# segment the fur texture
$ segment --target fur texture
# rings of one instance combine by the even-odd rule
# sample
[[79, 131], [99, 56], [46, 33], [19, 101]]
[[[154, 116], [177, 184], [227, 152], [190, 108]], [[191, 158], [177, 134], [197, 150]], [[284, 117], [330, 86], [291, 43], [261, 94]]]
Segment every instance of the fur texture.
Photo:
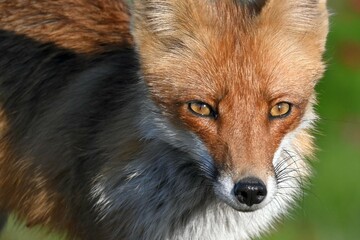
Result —
[[0, 28], [3, 30], [13, 31], [18, 34], [22, 34], [44, 43], [51, 42], [65, 48], [82, 53], [90, 53], [106, 51], [108, 47], [130, 43], [132, 40], [129, 30], [129, 24], [130, 18], [127, 6], [122, 1], [116, 0], [66, 0], [56, 1], [34, 0], [25, 1], [23, 0], [3, 0], [0, 5]]
[[[60, 231], [66, 230], [71, 238], [87, 239], [131, 240], [148, 239], [181, 240], [193, 239], [228, 240], [249, 239], [260, 235], [271, 228], [276, 220], [283, 216], [294, 203], [310, 172], [305, 159], [313, 154], [313, 140], [311, 130], [317, 117], [313, 109], [315, 102], [314, 86], [325, 70], [322, 60], [328, 28], [328, 15], [324, 0], [213, 1], [209, 0], [137, 0], [131, 5], [132, 21], [129, 29], [129, 12], [123, 3], [117, 0], [95, 1], [32, 1], [28, 4], [20, 1], [4, 1], [0, 6], [0, 130], [0, 209], [14, 212], [30, 226], [41, 224]], [[264, 201], [253, 206], [242, 205], [234, 195], [234, 184], [247, 177], [255, 177], [265, 182], [268, 193]], [[195, 100], [206, 102], [217, 112], [218, 118], [199, 117], [189, 111], [189, 102]], [[279, 102], [288, 102], [292, 104], [291, 112], [286, 117], [274, 119], [269, 116], [269, 110]]]

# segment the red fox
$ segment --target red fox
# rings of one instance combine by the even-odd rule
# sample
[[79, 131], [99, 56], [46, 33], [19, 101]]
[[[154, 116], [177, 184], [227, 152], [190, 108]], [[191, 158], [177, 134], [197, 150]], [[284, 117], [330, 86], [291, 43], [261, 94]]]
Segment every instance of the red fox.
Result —
[[133, 240], [186, 240], [190, 239], [229, 240], [252, 239], [269, 230], [274, 224], [294, 203], [310, 173], [306, 159], [313, 154], [313, 139], [311, 131], [317, 118], [313, 108], [316, 101], [314, 87], [323, 74], [325, 67], [322, 59], [328, 30], [328, 13], [325, 0], [221, 0], [135, 0], [127, 5], [119, 0], [74, 0], [42, 1], [4, 0], [0, 5], [0, 208], [2, 212], [13, 213], [30, 226], [39, 225], [58, 231], [66, 231], [70, 239]]

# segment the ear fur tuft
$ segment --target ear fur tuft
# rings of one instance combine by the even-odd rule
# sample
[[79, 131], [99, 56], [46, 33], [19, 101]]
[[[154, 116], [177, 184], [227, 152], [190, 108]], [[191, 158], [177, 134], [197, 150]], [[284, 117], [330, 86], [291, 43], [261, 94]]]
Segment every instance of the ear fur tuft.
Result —
[[328, 22], [329, 14], [326, 5], [326, 0], [274, 0], [269, 0], [262, 12], [261, 22], [264, 27], [272, 26], [274, 28], [282, 30], [284, 34], [291, 34], [299, 36], [303, 41], [309, 40], [312, 44], [317, 43], [320, 50], [324, 52], [326, 37], [328, 33]]

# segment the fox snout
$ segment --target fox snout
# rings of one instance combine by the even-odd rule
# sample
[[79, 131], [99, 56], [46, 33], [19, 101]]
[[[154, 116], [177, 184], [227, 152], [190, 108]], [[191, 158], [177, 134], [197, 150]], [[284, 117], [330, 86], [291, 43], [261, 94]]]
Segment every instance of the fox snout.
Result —
[[269, 176], [265, 179], [255, 174], [244, 177], [237, 181], [234, 181], [232, 177], [223, 173], [223, 176], [218, 178], [214, 188], [216, 196], [222, 201], [234, 209], [238, 211], [245, 212], [250, 212], [258, 210], [266, 206], [273, 198], [276, 193], [277, 186], [275, 176]]
[[238, 200], [241, 204], [245, 204], [250, 207], [251, 207], [256, 204], [260, 204], [266, 197], [267, 193], [267, 189], [265, 184], [260, 179], [252, 177], [248, 177], [250, 178], [245, 178], [236, 183], [234, 187], [234, 194]]

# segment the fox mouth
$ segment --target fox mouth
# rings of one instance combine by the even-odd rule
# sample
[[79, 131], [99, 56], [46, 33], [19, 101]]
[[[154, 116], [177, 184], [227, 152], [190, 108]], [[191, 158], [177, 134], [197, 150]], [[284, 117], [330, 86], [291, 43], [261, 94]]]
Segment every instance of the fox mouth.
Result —
[[262, 204], [254, 204], [250, 206], [249, 206], [238, 201], [238, 199], [234, 196], [226, 196], [222, 195], [220, 196], [218, 195], [221, 201], [225, 202], [226, 204], [235, 210], [241, 212], [253, 212], [263, 208], [266, 204], [260, 203]]
[[263, 208], [264, 207], [268, 204], [255, 204], [251, 206], [249, 206], [245, 204], [239, 203], [236, 199], [235, 197], [232, 201], [232, 198], [229, 202], [229, 199], [224, 199], [223, 197], [222, 201], [223, 201], [232, 208], [237, 211], [242, 212], [253, 212]]

